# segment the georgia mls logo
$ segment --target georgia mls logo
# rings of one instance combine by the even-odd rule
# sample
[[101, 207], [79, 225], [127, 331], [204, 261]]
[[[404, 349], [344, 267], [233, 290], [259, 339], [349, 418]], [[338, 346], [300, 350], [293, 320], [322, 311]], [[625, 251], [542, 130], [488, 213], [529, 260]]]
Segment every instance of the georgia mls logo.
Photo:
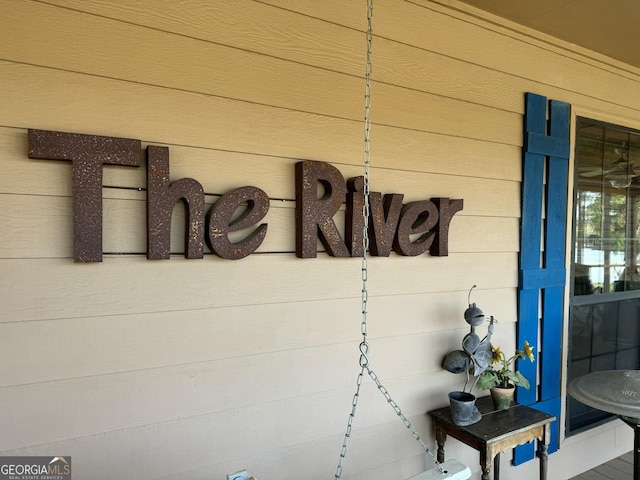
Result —
[[27, 457], [0, 457], [0, 480], [71, 480], [71, 456], [39, 457], [29, 456]]

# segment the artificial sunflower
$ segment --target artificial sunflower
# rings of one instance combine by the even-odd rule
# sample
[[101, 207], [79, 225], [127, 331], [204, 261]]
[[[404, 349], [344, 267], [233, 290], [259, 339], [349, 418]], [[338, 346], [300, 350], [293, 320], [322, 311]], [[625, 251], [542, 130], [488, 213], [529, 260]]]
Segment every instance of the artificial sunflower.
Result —
[[492, 355], [490, 363], [492, 365], [498, 364], [502, 359], [504, 355], [503, 354], [500, 347], [495, 347], [492, 345], [491, 347]]
[[[508, 388], [512, 385], [521, 386], [527, 389], [530, 387], [528, 379], [521, 374], [518, 370], [513, 370], [512, 365], [516, 360], [528, 358], [532, 362], [535, 360], [533, 352], [534, 348], [526, 340], [522, 350], [517, 350], [513, 356], [507, 358], [499, 347], [491, 345], [492, 359], [491, 357], [490, 365], [480, 376], [477, 383], [478, 389], [490, 389], [495, 387]], [[500, 365], [495, 368], [494, 365]]]
[[528, 341], [525, 341], [524, 345], [523, 350], [524, 355], [532, 362], [535, 360], [533, 352], [534, 347], [530, 345], [529, 345]]

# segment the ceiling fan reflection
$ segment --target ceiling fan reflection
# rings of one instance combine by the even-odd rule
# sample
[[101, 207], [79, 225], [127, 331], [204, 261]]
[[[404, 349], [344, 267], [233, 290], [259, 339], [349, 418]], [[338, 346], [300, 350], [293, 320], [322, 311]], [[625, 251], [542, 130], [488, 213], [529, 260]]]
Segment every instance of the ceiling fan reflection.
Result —
[[579, 176], [586, 177], [603, 177], [607, 181], [615, 188], [627, 188], [638, 176], [633, 167], [634, 162], [627, 160], [628, 149], [625, 143], [622, 147], [613, 149], [619, 158], [606, 168], [599, 167], [591, 167], [587, 170], [581, 171]]

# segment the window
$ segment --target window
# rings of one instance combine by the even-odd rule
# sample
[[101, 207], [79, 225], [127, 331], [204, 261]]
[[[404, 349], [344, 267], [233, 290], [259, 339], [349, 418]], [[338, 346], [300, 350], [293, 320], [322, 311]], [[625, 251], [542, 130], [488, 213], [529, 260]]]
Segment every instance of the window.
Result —
[[[634, 160], [640, 161], [640, 132], [583, 118], [578, 118], [576, 139], [573, 249], [568, 380], [593, 371], [620, 369], [636, 369], [640, 367], [640, 273], [638, 269], [640, 258], [640, 164], [636, 174]], [[567, 434], [575, 433], [611, 418], [611, 415], [585, 406], [569, 397], [567, 415]]]

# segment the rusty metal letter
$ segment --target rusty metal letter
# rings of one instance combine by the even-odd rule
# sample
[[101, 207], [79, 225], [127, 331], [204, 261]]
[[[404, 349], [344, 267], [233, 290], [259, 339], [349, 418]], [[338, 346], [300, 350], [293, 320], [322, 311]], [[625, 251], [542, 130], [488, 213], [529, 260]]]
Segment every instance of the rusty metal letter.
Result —
[[73, 204], [74, 252], [74, 262], [102, 262], [102, 191], [103, 165], [141, 166], [141, 140], [28, 129], [28, 157], [35, 159], [66, 160], [72, 162]]
[[[435, 233], [431, 229], [438, 223], [438, 211], [436, 205], [430, 201], [423, 200], [406, 204], [403, 208], [397, 231], [396, 238], [394, 242], [394, 250], [399, 254], [406, 256], [416, 256], [426, 252], [432, 244]], [[421, 235], [418, 238], [412, 241], [411, 236]]]
[[[383, 198], [380, 192], [369, 192], [369, 198], [370, 206], [369, 210], [370, 214], [368, 234], [369, 238], [369, 251], [372, 256], [389, 256], [392, 249], [394, 237], [402, 206], [403, 194], [386, 194]], [[347, 182], [348, 189], [346, 207], [345, 236], [348, 240], [349, 249], [352, 257], [358, 257], [363, 255], [363, 238], [364, 220], [363, 216], [364, 200], [364, 176], [351, 178]]]
[[147, 259], [170, 259], [171, 218], [174, 206], [179, 200], [183, 201], [185, 209], [185, 257], [189, 259], [203, 259], [204, 243], [204, 212], [205, 204], [204, 191], [201, 184], [192, 178], [182, 178], [170, 184], [169, 163], [169, 151], [167, 147], [147, 146], [147, 161], [148, 165], [147, 178], [147, 240], [148, 244], [147, 253]]
[[[397, 226], [401, 211], [404, 194], [385, 194], [383, 198], [380, 192], [369, 192], [370, 205], [369, 240], [369, 248], [371, 256], [389, 256], [392, 249]], [[345, 235], [350, 243], [351, 257], [363, 256], [363, 235], [364, 221], [363, 217], [364, 195], [364, 176], [350, 178], [347, 183], [348, 190]]]
[[347, 239], [349, 251], [352, 257], [361, 257], [363, 254], [363, 247], [364, 219], [363, 215], [364, 203], [364, 176], [359, 176], [347, 180], [347, 186], [348, 192], [346, 196], [345, 238]]
[[372, 192], [370, 195], [371, 206], [370, 247], [371, 255], [388, 257], [392, 249], [395, 235], [402, 208], [403, 194], [385, 194], [383, 201], [380, 193]]
[[430, 253], [434, 256], [448, 256], [448, 239], [450, 222], [455, 214], [463, 209], [463, 200], [461, 199], [450, 200], [444, 197], [442, 198], [433, 198], [431, 199], [437, 207], [439, 212], [439, 223], [435, 235], [435, 240], [431, 247]]
[[[319, 236], [329, 255], [340, 257], [350, 257], [349, 251], [334, 221], [333, 217], [345, 200], [346, 187], [344, 178], [336, 168], [324, 162], [308, 161], [296, 163], [296, 255], [301, 258], [315, 258], [317, 254], [317, 240]], [[319, 184], [325, 189], [322, 197], [318, 199], [318, 188]]]
[[[269, 199], [266, 193], [257, 187], [245, 186], [224, 194], [210, 209], [207, 215], [207, 243], [210, 249], [222, 258], [235, 260], [243, 258], [254, 252], [262, 243], [266, 235], [268, 225], [264, 223], [254, 230], [245, 238], [239, 242], [233, 243], [229, 240], [228, 234], [248, 228], [264, 218], [269, 209]], [[243, 203], [247, 203], [246, 210], [236, 219], [232, 219], [237, 208], [241, 207]]]

